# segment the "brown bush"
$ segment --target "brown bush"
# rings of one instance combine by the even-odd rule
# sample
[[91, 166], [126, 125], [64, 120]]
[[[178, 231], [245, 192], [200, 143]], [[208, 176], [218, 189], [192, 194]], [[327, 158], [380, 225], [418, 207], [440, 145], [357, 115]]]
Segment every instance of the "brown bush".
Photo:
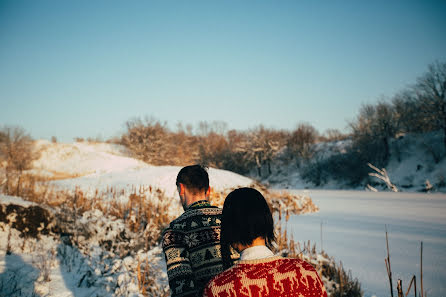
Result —
[[1, 130], [0, 145], [0, 164], [5, 162], [5, 182], [3, 186], [3, 190], [6, 194], [11, 195], [20, 196], [22, 193], [21, 181], [24, 171], [30, 169], [33, 161], [38, 158], [38, 153], [34, 150], [33, 141], [23, 128], [15, 126], [16, 127], [10, 127], [6, 126]]

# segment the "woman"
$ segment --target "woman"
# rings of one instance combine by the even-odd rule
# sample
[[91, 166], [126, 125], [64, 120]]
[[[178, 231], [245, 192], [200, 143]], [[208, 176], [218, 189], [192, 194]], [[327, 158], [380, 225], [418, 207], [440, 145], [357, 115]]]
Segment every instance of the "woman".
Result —
[[[327, 297], [326, 291], [323, 284], [313, 266], [302, 260], [286, 258], [275, 256], [271, 250], [271, 246], [275, 239], [273, 217], [266, 201], [260, 192], [251, 188], [241, 188], [235, 190], [228, 195], [224, 203], [222, 218], [221, 235], [222, 256], [225, 264], [229, 268], [215, 277], [207, 284], [203, 297], [229, 296], [233, 297], [270, 296], [286, 296]], [[231, 262], [230, 247], [240, 252], [240, 259], [234, 266]]]

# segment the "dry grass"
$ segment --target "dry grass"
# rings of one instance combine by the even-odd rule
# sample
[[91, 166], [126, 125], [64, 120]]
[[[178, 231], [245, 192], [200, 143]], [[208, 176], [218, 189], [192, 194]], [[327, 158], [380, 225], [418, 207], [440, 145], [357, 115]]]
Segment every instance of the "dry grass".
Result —
[[147, 257], [144, 262], [138, 261], [137, 267], [137, 271], [138, 287], [140, 292], [143, 296], [158, 297], [167, 297], [170, 295], [168, 289], [159, 286], [155, 281], [154, 273], [157, 273], [151, 267]]
[[[261, 192], [267, 201], [271, 208], [272, 213], [279, 215], [280, 219], [284, 214], [287, 218], [292, 214], [297, 215], [306, 213], [317, 212], [319, 209], [313, 202], [310, 197], [295, 194], [285, 191], [278, 192], [269, 190], [264, 186], [259, 183], [253, 183], [250, 187], [254, 188]], [[219, 192], [211, 191], [210, 200], [211, 204], [221, 207], [223, 206], [226, 197], [234, 188]]]
[[[54, 209], [56, 223], [53, 232], [63, 234], [68, 234], [72, 244], [83, 250], [81, 236], [88, 240], [88, 233], [79, 219], [87, 212], [98, 210], [112, 221], [120, 219], [124, 222], [128, 233], [118, 240], [123, 242], [102, 243], [104, 249], [109, 249], [119, 257], [123, 258], [131, 252], [135, 253], [140, 251], [147, 252], [154, 246], [160, 243], [162, 230], [166, 227], [173, 218], [169, 215], [171, 202], [160, 189], [142, 186], [134, 187], [127, 191], [109, 187], [103, 191], [97, 190], [88, 194], [78, 187], [73, 190], [63, 190], [53, 187], [48, 180], [27, 175], [22, 177], [19, 182], [22, 189], [21, 198]], [[163, 286], [156, 283], [159, 272], [147, 260], [139, 263], [134, 272], [135, 278], [138, 282], [140, 291], [144, 296], [168, 296], [168, 290]], [[49, 277], [48, 269], [43, 269], [48, 267], [44, 257], [35, 260], [42, 265], [42, 280], [47, 281]]]
[[72, 191], [64, 189], [59, 189], [51, 185], [50, 180], [30, 175], [22, 175], [20, 179], [11, 179], [7, 180], [12, 184], [2, 189], [22, 189], [19, 194], [14, 191], [10, 191], [4, 194], [19, 196], [26, 200], [42, 205], [48, 206], [54, 209], [60, 209], [64, 216], [70, 221], [74, 221], [86, 211], [97, 210], [101, 211], [105, 216], [123, 220], [128, 228], [135, 233], [143, 233], [146, 238], [146, 248], [159, 242], [162, 230], [166, 227], [172, 219], [169, 214], [170, 200], [166, 198], [165, 194], [162, 190], [148, 186], [133, 187], [128, 191], [111, 187], [107, 187], [105, 191], [101, 191], [97, 190], [87, 195], [83, 190], [77, 187]]
[[[143, 243], [139, 247], [146, 251], [160, 242], [162, 230], [167, 226], [172, 219], [169, 215], [170, 200], [165, 197], [164, 192], [159, 189], [145, 186], [133, 187], [127, 191], [110, 187], [102, 191], [97, 190], [93, 193], [87, 194], [79, 188], [72, 191], [56, 189], [47, 181], [30, 176], [21, 179], [21, 188], [27, 190], [22, 194], [22, 198], [60, 210], [65, 216], [63, 224], [71, 224], [73, 229], [78, 228], [76, 222], [86, 211], [99, 210], [106, 216], [122, 219], [128, 229], [134, 234], [138, 234]], [[342, 265], [338, 265], [331, 259], [327, 262], [318, 262], [315, 244], [311, 246], [309, 242], [302, 245], [288, 236], [286, 224], [291, 214], [299, 214], [317, 211], [317, 207], [309, 197], [295, 195], [285, 192], [272, 192], [257, 183], [254, 187], [261, 191], [268, 201], [274, 214], [278, 218], [276, 251], [287, 257], [294, 257], [303, 259], [315, 265], [318, 272], [332, 283], [341, 284], [327, 289], [332, 292], [331, 296], [360, 296], [351, 293], [360, 292], [359, 284], [343, 269]], [[146, 258], [144, 262], [139, 260], [135, 273], [140, 292], [145, 296], [168, 296], [165, 290], [156, 285], [156, 273]], [[211, 192], [210, 199], [214, 205], [222, 206], [225, 198], [231, 190], [219, 192]], [[122, 197], [126, 197], [126, 202], [122, 202]], [[340, 291], [342, 295], [335, 295]], [[324, 257], [329, 258], [325, 253]]]
[[93, 173], [94, 173], [94, 171], [90, 172], [86, 172], [81, 174], [74, 174], [63, 172], [51, 171], [52, 176], [43, 178], [45, 180], [53, 181], [60, 180], [77, 178]]

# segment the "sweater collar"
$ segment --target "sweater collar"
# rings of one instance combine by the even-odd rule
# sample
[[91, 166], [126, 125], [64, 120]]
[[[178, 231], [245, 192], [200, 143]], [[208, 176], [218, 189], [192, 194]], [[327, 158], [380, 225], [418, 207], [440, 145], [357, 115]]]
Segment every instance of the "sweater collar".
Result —
[[209, 207], [212, 205], [206, 200], [199, 200], [201, 201], [197, 201], [188, 206], [186, 210], [200, 209], [201, 208]]
[[273, 252], [267, 247], [262, 245], [263, 246], [255, 246], [247, 248], [242, 251], [240, 255], [240, 260], [252, 260], [265, 258], [274, 256]]

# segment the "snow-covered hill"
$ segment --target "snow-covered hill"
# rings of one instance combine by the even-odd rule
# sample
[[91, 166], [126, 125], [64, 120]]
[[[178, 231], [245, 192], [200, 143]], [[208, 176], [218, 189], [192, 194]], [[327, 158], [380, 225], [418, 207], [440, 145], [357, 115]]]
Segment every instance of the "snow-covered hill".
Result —
[[[34, 173], [46, 176], [54, 180], [53, 184], [63, 188], [72, 189], [78, 187], [86, 192], [106, 189], [112, 187], [118, 190], [128, 190], [133, 187], [150, 186], [163, 190], [168, 197], [176, 196], [176, 188], [175, 183], [176, 177], [181, 167], [177, 166], [152, 166], [139, 160], [132, 158], [130, 153], [121, 145], [102, 143], [51, 143], [44, 141], [37, 141], [37, 148], [40, 152], [40, 158], [34, 162]], [[222, 191], [226, 189], [251, 185], [254, 180], [229, 171], [209, 168], [210, 185], [214, 191]]]
[[[395, 139], [390, 142], [390, 157], [386, 170], [391, 181], [401, 191], [408, 191], [413, 192], [422, 191], [426, 191], [427, 183], [433, 186], [431, 192], [446, 192], [446, 160], [442, 132], [437, 131], [435, 132], [420, 134], [407, 134]], [[352, 187], [347, 182], [337, 181], [330, 179], [324, 183], [318, 186], [302, 178], [301, 173], [305, 165], [298, 168], [295, 163], [279, 161], [273, 164], [273, 174], [261, 180], [275, 188], [281, 188], [300, 189], [304, 188], [317, 189], [352, 189], [359, 190], [364, 189], [368, 183], [373, 184], [379, 190], [388, 190], [385, 184], [375, 177], [370, 177], [362, 183]], [[322, 162], [335, 154], [346, 152], [346, 148], [350, 143], [349, 139], [335, 142], [319, 143], [315, 145], [318, 162]], [[371, 168], [370, 173], [375, 172]]]

